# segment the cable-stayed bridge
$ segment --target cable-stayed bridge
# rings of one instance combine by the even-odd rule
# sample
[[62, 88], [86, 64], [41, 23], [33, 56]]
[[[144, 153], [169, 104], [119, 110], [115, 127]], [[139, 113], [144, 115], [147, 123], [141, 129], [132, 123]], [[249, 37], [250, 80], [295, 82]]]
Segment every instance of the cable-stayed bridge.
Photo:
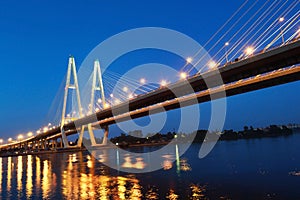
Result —
[[[80, 118], [73, 121], [62, 121], [62, 124], [30, 138], [7, 144], [1, 146], [1, 150], [13, 148], [17, 149], [59, 147], [69, 148], [66, 136], [79, 133], [86, 127], [92, 134], [93, 126], [99, 125], [104, 128], [107, 136], [108, 132], [108, 126], [117, 122], [129, 120], [135, 118], [146, 116], [151, 112], [153, 114], [161, 111], [160, 107], [164, 107], [166, 111], [181, 107], [182, 105], [186, 106], [196, 103], [192, 100], [196, 95], [197, 103], [209, 101], [213, 95], [215, 99], [224, 97], [220, 93], [224, 89], [226, 92], [226, 96], [230, 96], [282, 84], [300, 80], [300, 65], [296, 65], [300, 63], [300, 42], [298, 40], [259, 54], [225, 65], [218, 69], [223, 79], [224, 85], [213, 85], [213, 88], [208, 89], [203, 77], [213, 84], [217, 74], [215, 69], [202, 74], [197, 74], [172, 84], [167, 87], [162, 87], [154, 91], [139, 96], [117, 105], [108, 107], [95, 113]], [[186, 88], [186, 84], [191, 85], [196, 93], [192, 94], [188, 94]], [[71, 57], [69, 65], [69, 71], [74, 67], [72, 63], [75, 58]], [[75, 86], [68, 86], [71, 88], [78, 88], [75, 80]], [[96, 70], [99, 62], [95, 61]], [[91, 144], [97, 145], [94, 140]], [[172, 91], [177, 91], [176, 96]], [[56, 142], [59, 138], [61, 143]], [[81, 146], [81, 142], [77, 145]]]
[[[204, 72], [199, 71], [193, 75], [189, 75], [192, 70], [187, 68], [188, 64], [191, 63], [192, 58], [187, 58], [187, 63], [183, 68], [178, 81], [173, 83], [169, 83], [164, 80], [158, 83], [159, 87], [146, 91], [139, 95], [128, 94], [125, 98], [112, 101], [113, 96], [110, 98], [105, 97], [103, 79], [99, 60], [95, 60], [92, 77], [90, 105], [86, 112], [82, 106], [82, 91], [80, 91], [77, 75], [77, 71], [74, 57], [69, 57], [69, 62], [64, 90], [63, 102], [60, 122], [44, 128], [35, 133], [31, 132], [26, 139], [24, 136], [18, 136], [17, 140], [9, 139], [7, 143], [2, 140], [1, 151], [11, 150], [16, 151], [25, 151], [29, 153], [33, 150], [45, 149], [72, 148], [67, 136], [77, 134], [79, 135], [76, 147], [81, 147], [85, 132], [88, 132], [92, 147], [106, 145], [109, 132], [109, 126], [116, 123], [146, 116], [153, 114], [209, 101], [214, 99], [223, 98], [278, 85], [300, 80], [300, 29], [293, 30], [299, 23], [300, 13], [298, 9], [290, 18], [279, 17], [277, 22], [272, 22], [264, 31], [260, 30], [256, 33], [263, 33], [255, 39], [256, 43], [255, 47], [242, 45], [240, 39], [235, 47], [230, 48], [228, 47], [232, 41], [226, 43], [215, 55], [222, 54], [220, 59], [213, 58], [208, 64], [200, 69], [207, 67], [210, 69]], [[263, 19], [269, 15], [273, 16], [277, 13], [272, 11], [275, 7], [270, 6], [248, 29], [250, 30], [265, 25]], [[67, 111], [68, 97], [71, 89], [75, 92], [74, 98], [76, 101], [77, 110], [75, 116]], [[103, 144], [97, 144], [94, 133], [97, 128], [104, 129]], [[297, 6], [298, 2], [289, 6], [285, 11], [285, 15], [291, 10]], [[250, 31], [241, 36], [247, 35], [252, 39]], [[146, 80], [140, 79], [141, 84], [145, 84]], [[100, 93], [100, 98], [96, 99], [96, 93]], [[126, 92], [128, 88], [124, 87], [122, 91]], [[216, 43], [220, 42], [222, 38], [221, 36]], [[238, 56], [240, 52], [242, 50], [242, 56]], [[96, 108], [96, 104], [101, 106]], [[272, 4], [276, 4], [275, 0]]]

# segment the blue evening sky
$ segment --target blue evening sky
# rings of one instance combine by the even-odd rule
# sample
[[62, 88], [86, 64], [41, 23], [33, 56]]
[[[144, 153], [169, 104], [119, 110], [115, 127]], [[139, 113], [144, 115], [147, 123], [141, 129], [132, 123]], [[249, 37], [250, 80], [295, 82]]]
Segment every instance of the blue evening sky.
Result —
[[[0, 1], [0, 67], [1, 71], [0, 86], [0, 137], [5, 138], [37, 129], [47, 123], [46, 117], [52, 102], [66, 74], [68, 55], [74, 55], [78, 66], [92, 49], [102, 41], [115, 34], [129, 29], [141, 27], [162, 27], [172, 29], [183, 33], [203, 44], [213, 35], [238, 8], [243, 1], [212, 0], [208, 1], [191, 0], [181, 1], [117, 1], [113, 0], [107, 1], [95, 0], [81, 1], [77, 0], [67, 1], [35, 1], [31, 0], [25, 1]], [[300, 123], [299, 88], [300, 82], [292, 83], [228, 98], [227, 113], [225, 128], [241, 129], [245, 125], [252, 125], [258, 127], [275, 124]], [[205, 103], [202, 110], [209, 110]], [[166, 128], [172, 130], [171, 122]], [[205, 115], [200, 117], [205, 121]], [[262, 4], [263, 0], [257, 4]]]

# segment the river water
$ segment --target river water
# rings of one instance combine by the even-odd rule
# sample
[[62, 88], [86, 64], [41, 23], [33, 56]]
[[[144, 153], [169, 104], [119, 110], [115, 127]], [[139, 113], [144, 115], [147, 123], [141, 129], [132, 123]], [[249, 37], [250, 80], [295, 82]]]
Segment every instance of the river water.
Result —
[[[202, 159], [198, 158], [200, 144], [194, 144], [179, 158], [178, 154], [182, 145], [171, 145], [163, 157], [165, 161], [161, 162], [162, 169], [147, 173], [135, 173], [121, 172], [122, 168], [134, 168], [138, 170], [150, 165], [146, 159], [136, 159], [134, 163], [128, 160], [126, 156], [117, 154], [118, 160], [114, 161], [117, 149], [108, 149], [102, 157], [116, 164], [120, 171], [108, 167], [97, 160], [88, 152], [64, 153], [7, 157], [0, 158], [0, 199], [300, 199], [300, 176], [296, 176], [300, 169], [300, 153], [299, 149], [300, 139], [300, 134], [295, 134], [287, 137], [269, 138], [232, 141], [220, 141], [209, 155]], [[138, 147], [137, 151], [148, 151], [155, 147]], [[173, 157], [175, 161], [171, 162]]]

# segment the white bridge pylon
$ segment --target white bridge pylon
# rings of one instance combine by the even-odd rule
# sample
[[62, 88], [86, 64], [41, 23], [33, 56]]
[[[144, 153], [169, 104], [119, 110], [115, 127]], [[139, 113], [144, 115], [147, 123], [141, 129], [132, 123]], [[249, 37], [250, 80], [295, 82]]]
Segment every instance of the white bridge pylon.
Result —
[[[82, 112], [83, 110], [81, 103], [80, 92], [78, 84], [77, 72], [76, 69], [75, 60], [73, 56], [70, 56], [69, 59], [67, 74], [65, 89], [64, 94], [64, 98], [62, 114], [61, 121], [61, 131], [64, 148], [68, 148], [73, 147], [69, 145], [64, 128], [66, 121], [70, 120], [74, 120], [77, 118], [72, 118], [68, 116], [66, 117], [67, 104], [68, 100], [69, 90], [75, 90], [76, 94], [77, 107], [79, 116], [80, 118], [84, 116]], [[100, 91], [101, 99], [103, 107], [104, 109], [106, 104], [104, 93], [104, 89], [102, 80], [102, 76], [100, 67], [100, 63], [97, 59], [94, 63], [93, 77], [92, 82], [91, 98], [89, 108], [89, 113], [93, 113], [94, 108], [95, 94], [98, 91]], [[105, 130], [102, 144], [97, 144], [96, 142], [94, 133], [91, 124], [81, 127], [78, 140], [77, 147], [81, 147], [82, 145], [83, 137], [86, 126], [88, 131], [92, 147], [93, 146], [99, 146], [107, 144], [108, 130], [108, 126], [104, 127], [104, 131]], [[71, 82], [71, 78], [73, 78], [73, 85]]]

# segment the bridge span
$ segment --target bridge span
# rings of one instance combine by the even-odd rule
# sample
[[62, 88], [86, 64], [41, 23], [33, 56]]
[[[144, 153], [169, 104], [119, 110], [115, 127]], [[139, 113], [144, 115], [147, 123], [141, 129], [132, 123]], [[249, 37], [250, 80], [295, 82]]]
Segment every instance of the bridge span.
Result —
[[[78, 133], [85, 126], [90, 125], [94, 127], [99, 126], [105, 129], [108, 135], [108, 126], [120, 121], [125, 121], [133, 118], [137, 118], [160, 112], [162, 106], [167, 110], [172, 110], [181, 107], [182, 105], [187, 106], [195, 104], [192, 100], [195, 94], [199, 103], [210, 101], [212, 95], [216, 98], [221, 98], [221, 92], [226, 90], [226, 96], [230, 96], [244, 93], [265, 88], [300, 80], [300, 66], [296, 66], [300, 61], [300, 41], [296, 40], [287, 44], [266, 51], [262, 51], [255, 55], [244, 58], [233, 62], [229, 62], [215, 69], [209, 71], [201, 74], [197, 74], [186, 79], [139, 96], [128, 101], [115, 106], [104, 109], [95, 113], [64, 124], [40, 134], [20, 141], [0, 146], [1, 151], [11, 149], [40, 149], [49, 148], [53, 149], [65, 147], [68, 147], [62, 143], [63, 131], [66, 136]], [[187, 85], [192, 86], [193, 92], [187, 89]], [[222, 79], [222, 84], [218, 80], [220, 75]], [[56, 141], [60, 137], [60, 144]]]

